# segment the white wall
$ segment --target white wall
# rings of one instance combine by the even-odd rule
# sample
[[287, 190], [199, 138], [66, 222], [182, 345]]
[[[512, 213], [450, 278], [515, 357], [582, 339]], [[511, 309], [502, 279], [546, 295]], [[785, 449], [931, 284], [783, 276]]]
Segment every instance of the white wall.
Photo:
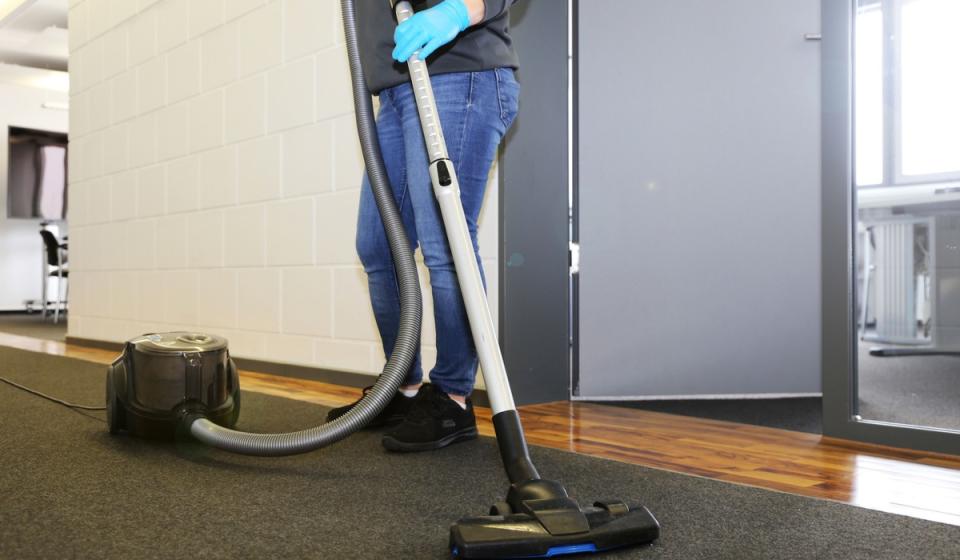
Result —
[[[147, 331], [194, 329], [227, 335], [234, 355], [352, 371], [379, 372], [383, 359], [362, 270], [353, 248], [362, 168], [357, 141], [337, 2], [333, 0], [73, 0], [70, 11], [72, 102], [71, 221], [72, 296], [69, 335], [118, 342]], [[496, 271], [496, 198], [491, 187], [481, 227], [481, 245], [488, 271]], [[434, 361], [432, 308], [427, 297], [424, 335], [426, 367]], [[496, 274], [489, 274], [490, 294], [497, 295]]]
[[68, 119], [67, 112], [45, 109], [40, 106], [47, 101], [65, 102], [67, 98], [65, 94], [27, 87], [0, 84], [0, 137], [3, 141], [0, 151], [0, 310], [23, 310], [25, 300], [40, 301], [42, 292], [42, 242], [38, 232], [41, 220], [7, 218], [7, 137], [9, 125], [61, 132], [67, 132]]

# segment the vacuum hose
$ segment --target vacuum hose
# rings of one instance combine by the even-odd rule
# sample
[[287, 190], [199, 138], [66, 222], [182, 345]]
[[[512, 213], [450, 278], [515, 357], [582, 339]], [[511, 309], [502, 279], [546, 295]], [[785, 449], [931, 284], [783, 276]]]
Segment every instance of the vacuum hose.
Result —
[[281, 456], [309, 452], [334, 443], [358, 431], [385, 408], [402, 384], [419, 349], [422, 314], [421, 290], [414, 257], [393, 194], [380, 150], [372, 101], [361, 64], [357, 41], [356, 16], [353, 0], [341, 0], [341, 9], [350, 69], [358, 132], [368, 176], [389, 243], [399, 285], [400, 311], [399, 330], [394, 348], [373, 388], [346, 414], [326, 424], [297, 432], [270, 434], [246, 433], [222, 427], [201, 416], [186, 416], [190, 433], [205, 444], [235, 453], [263, 456]]

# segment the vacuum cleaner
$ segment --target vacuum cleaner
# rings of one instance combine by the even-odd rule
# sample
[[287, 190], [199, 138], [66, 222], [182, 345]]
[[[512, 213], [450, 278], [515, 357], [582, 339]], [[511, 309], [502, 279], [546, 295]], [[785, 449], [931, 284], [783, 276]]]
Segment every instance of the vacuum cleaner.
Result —
[[[333, 444], [362, 428], [388, 404], [404, 380], [419, 347], [422, 312], [421, 293], [413, 255], [388, 180], [378, 141], [372, 101], [360, 62], [353, 0], [340, 0], [359, 132], [366, 169], [388, 238], [400, 290], [401, 312], [397, 342], [373, 388], [346, 414], [324, 425], [295, 432], [274, 434], [246, 433], [234, 429], [240, 410], [240, 388], [236, 369], [223, 337], [187, 332], [148, 334], [129, 341], [120, 357], [109, 367], [106, 389], [109, 432], [159, 439], [190, 437], [222, 450], [248, 455], [279, 456], [308, 452]], [[659, 523], [646, 508], [609, 500], [582, 507], [560, 483], [542, 478], [531, 460], [510, 387], [464, 215], [456, 174], [446, 147], [426, 63], [413, 54], [408, 65], [430, 163], [430, 175], [447, 234], [489, 398], [499, 450], [510, 485], [505, 498], [491, 507], [489, 514], [460, 519], [450, 527], [449, 547], [454, 558], [535, 558], [606, 551], [651, 542], [659, 537]], [[414, 15], [409, 1], [389, 0], [399, 23]]]

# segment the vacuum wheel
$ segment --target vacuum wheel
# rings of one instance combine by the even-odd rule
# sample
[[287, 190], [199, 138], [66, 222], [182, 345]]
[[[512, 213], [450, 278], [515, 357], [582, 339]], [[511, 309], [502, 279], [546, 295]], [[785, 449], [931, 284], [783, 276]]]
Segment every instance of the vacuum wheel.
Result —
[[125, 411], [116, 393], [113, 371], [112, 370], [107, 374], [106, 387], [106, 393], [107, 423], [110, 434], [117, 434], [125, 428]]
[[499, 501], [491, 506], [490, 511], [490, 515], [495, 516], [507, 516], [513, 513], [511, 506], [505, 501]]

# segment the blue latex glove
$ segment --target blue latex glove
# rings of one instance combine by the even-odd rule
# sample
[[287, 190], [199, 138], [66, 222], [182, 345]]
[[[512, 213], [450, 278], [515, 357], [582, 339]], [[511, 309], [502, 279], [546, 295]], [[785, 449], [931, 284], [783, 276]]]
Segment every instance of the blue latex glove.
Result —
[[446, 0], [432, 8], [418, 12], [396, 27], [394, 38], [396, 46], [391, 56], [398, 62], [406, 62], [419, 49], [419, 59], [424, 60], [438, 48], [450, 42], [461, 32], [470, 26], [468, 10], [463, 0]]

